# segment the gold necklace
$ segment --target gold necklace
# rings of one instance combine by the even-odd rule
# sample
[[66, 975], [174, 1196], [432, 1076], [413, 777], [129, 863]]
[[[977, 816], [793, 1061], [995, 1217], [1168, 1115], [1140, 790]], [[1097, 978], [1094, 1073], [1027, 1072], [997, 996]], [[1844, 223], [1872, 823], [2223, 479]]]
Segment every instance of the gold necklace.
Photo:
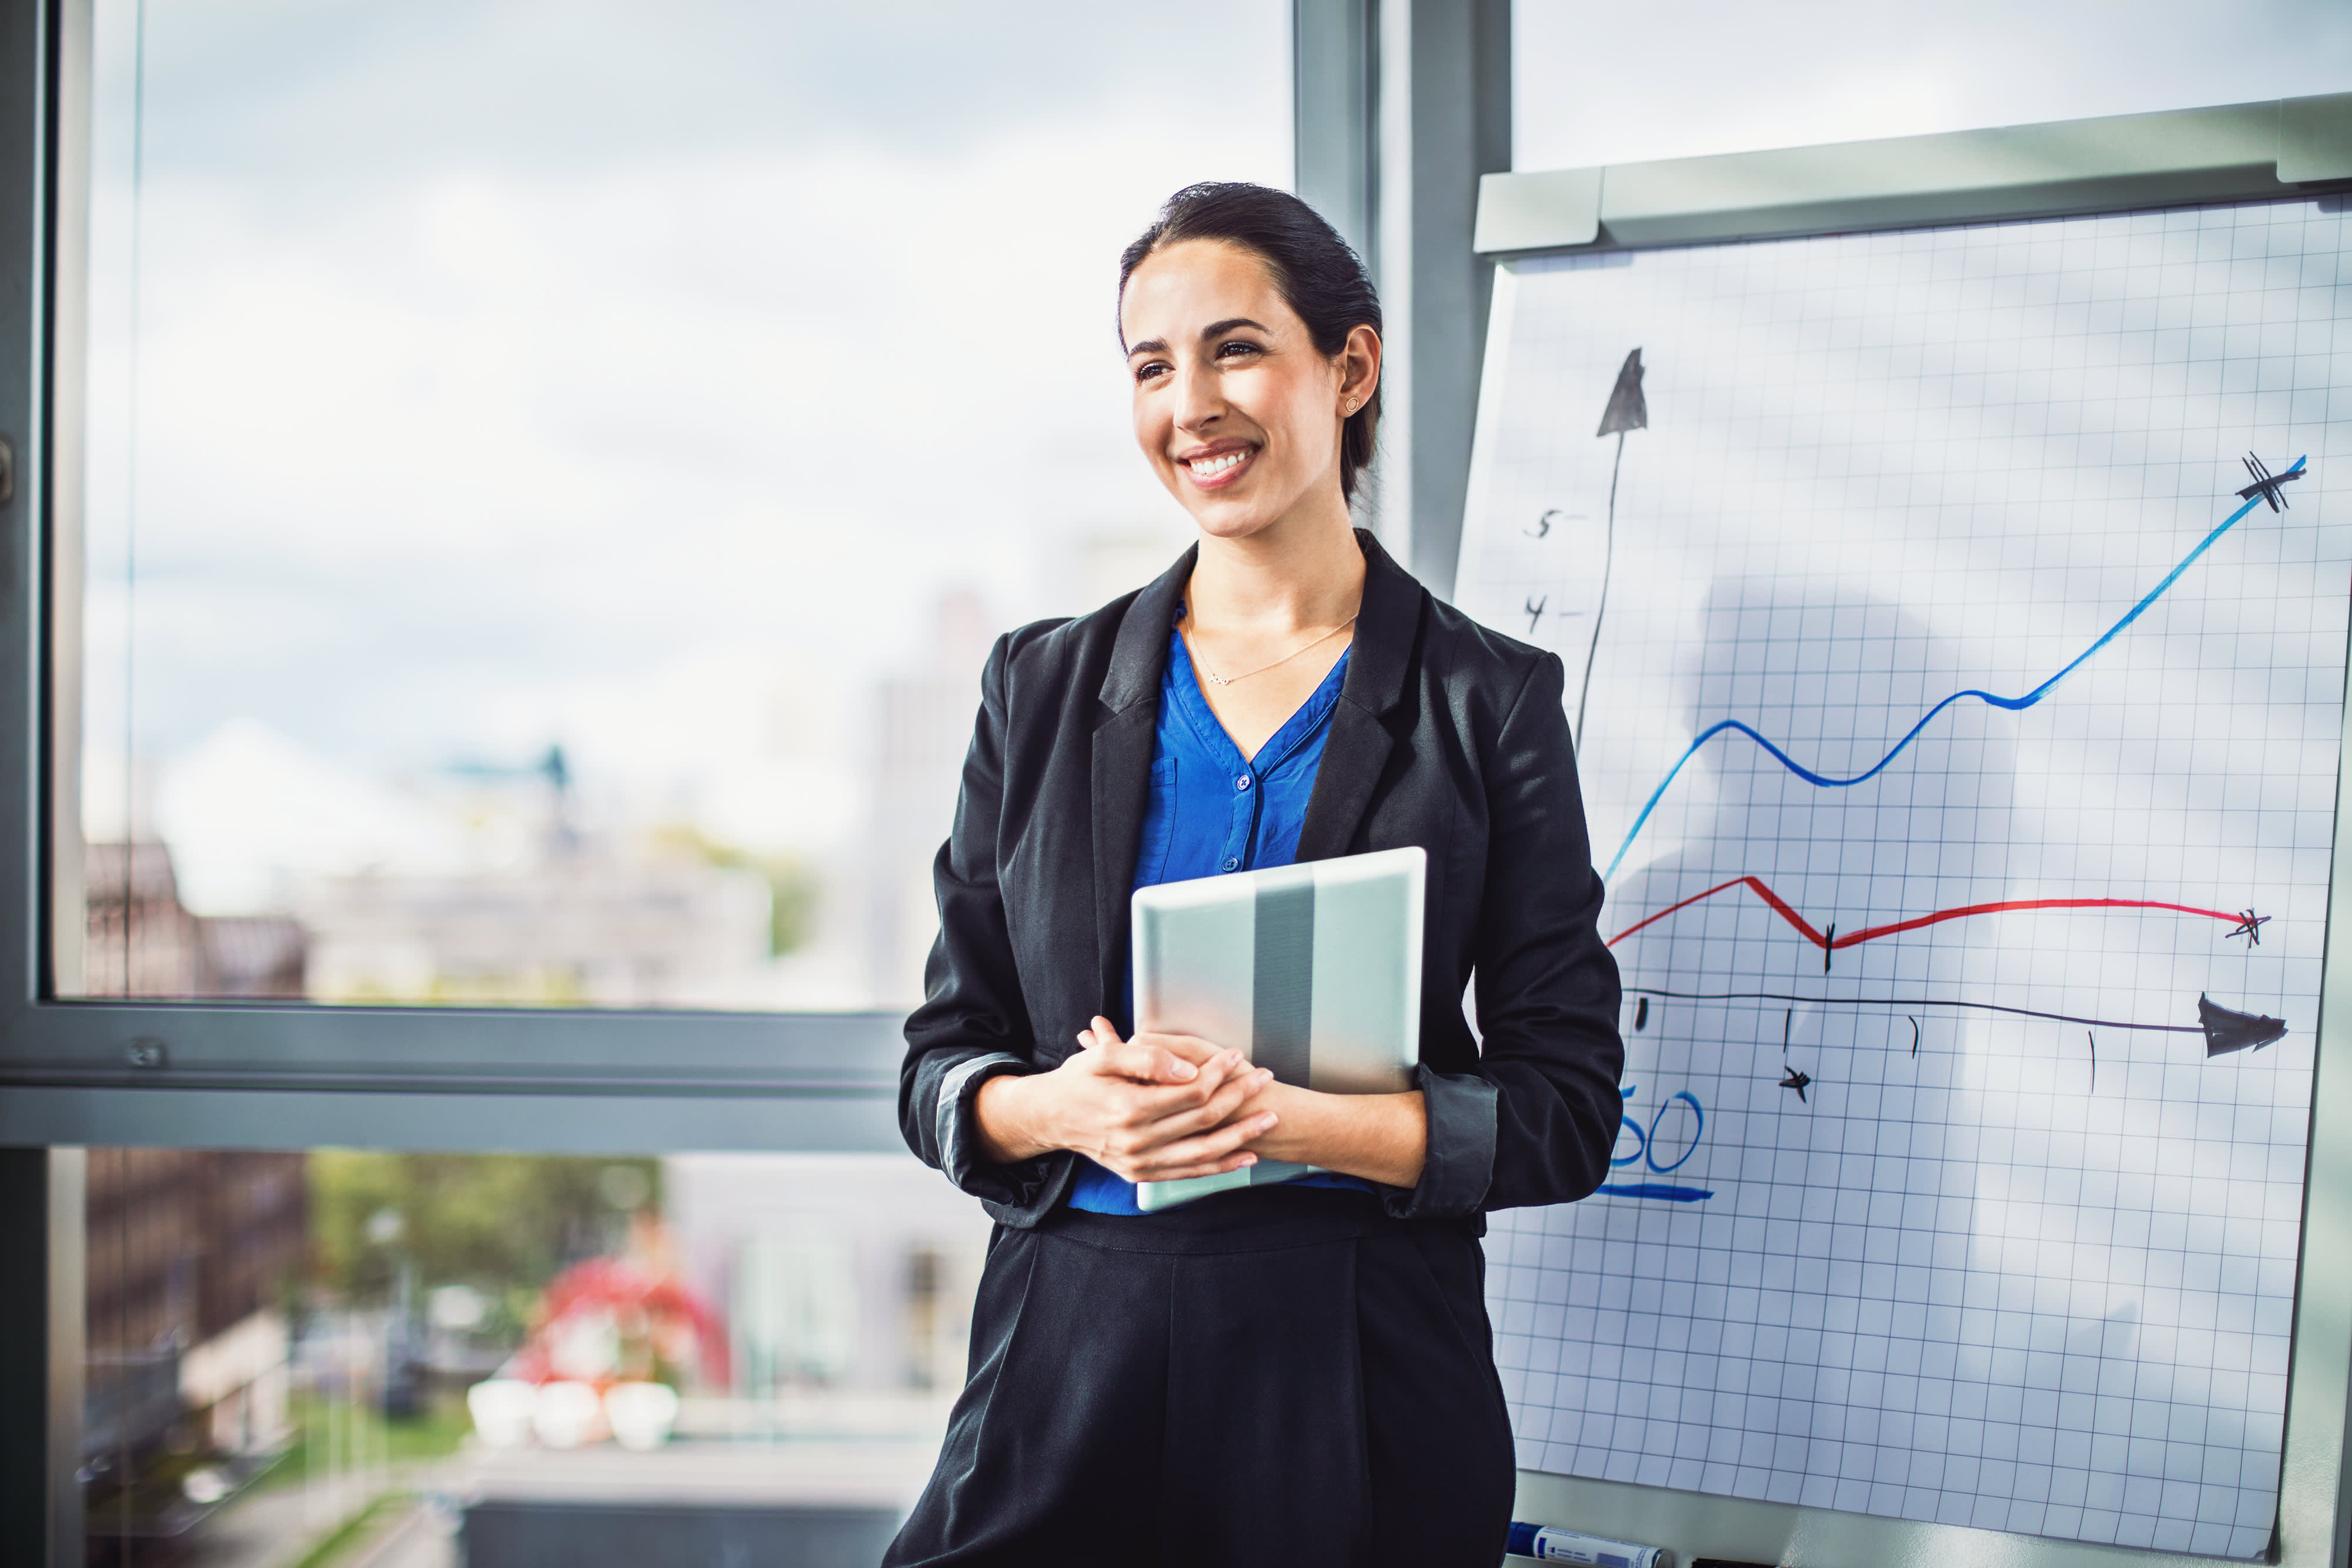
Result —
[[1229, 678], [1218, 674], [1209, 664], [1202, 652], [1189, 635], [1186, 640], [1196, 664], [1213, 684], [1224, 687], [1286, 663], [1347, 630], [1360, 617], [1350, 616], [1348, 620], [1308, 643], [1269, 663]]

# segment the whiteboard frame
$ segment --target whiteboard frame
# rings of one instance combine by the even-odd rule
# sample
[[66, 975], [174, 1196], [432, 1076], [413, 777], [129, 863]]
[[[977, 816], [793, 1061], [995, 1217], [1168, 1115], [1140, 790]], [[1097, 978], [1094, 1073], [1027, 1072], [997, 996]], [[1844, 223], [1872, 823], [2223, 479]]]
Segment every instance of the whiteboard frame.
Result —
[[[1481, 389], [1503, 385], [1521, 280], [1513, 256], [1573, 254], [2263, 200], [2324, 196], [2352, 184], [2352, 93], [2266, 104], [1631, 166], [1486, 177], [1479, 208], [1479, 249], [1500, 252]], [[2346, 1510], [2347, 1416], [2352, 1416], [2352, 941], [2327, 941], [2323, 964], [2277, 1524], [2266, 1561], [2291, 1568], [2352, 1568], [2352, 1514]], [[1679, 1565], [1702, 1557], [1827, 1568], [2162, 1568], [2243, 1560], [2083, 1542], [1520, 1469], [1515, 1517], [1670, 1549]], [[2352, 772], [2340, 762], [2328, 904], [2328, 936], [2352, 928]], [[1660, 198], [1635, 222], [1611, 203], [1628, 191], [1683, 192], [1691, 198], [1678, 214]], [[1475, 450], [1487, 450], [1499, 433], [1499, 398], [1480, 397]], [[1486, 504], [1484, 470], [1474, 453], [1465, 522]], [[2035, 179], [2003, 186], [1976, 174], [2032, 165]], [[2148, 148], [2200, 153], [2165, 168], [2145, 154]], [[2341, 755], [2352, 758], [2352, 707], [2347, 707]]]

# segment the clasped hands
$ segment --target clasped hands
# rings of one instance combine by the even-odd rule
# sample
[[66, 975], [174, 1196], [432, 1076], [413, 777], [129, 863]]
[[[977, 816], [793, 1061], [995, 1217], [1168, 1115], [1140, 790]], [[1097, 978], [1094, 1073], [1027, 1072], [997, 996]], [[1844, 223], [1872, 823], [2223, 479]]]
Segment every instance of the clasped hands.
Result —
[[1339, 1096], [1282, 1083], [1236, 1052], [1188, 1035], [1145, 1032], [1125, 1041], [1108, 1019], [1098, 1016], [1076, 1037], [1082, 1048], [1048, 1072], [992, 1077], [974, 1098], [975, 1121], [986, 1157], [1003, 1164], [1069, 1148], [1129, 1181], [1166, 1181], [1231, 1172], [1266, 1158], [1295, 1161], [1397, 1186], [1414, 1186], [1425, 1156], [1426, 1124], [1421, 1092]]

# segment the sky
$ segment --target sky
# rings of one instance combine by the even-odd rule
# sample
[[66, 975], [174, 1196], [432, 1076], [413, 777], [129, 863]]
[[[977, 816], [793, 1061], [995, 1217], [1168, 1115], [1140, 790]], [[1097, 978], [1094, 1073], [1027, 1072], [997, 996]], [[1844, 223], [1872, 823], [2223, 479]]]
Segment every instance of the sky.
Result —
[[[993, 626], [1087, 609], [1175, 555], [1190, 530], [1133, 450], [1112, 320], [1116, 255], [1171, 190], [1198, 178], [1289, 179], [1288, 20], [1283, 0], [1208, 0], [1181, 13], [1128, 0], [627, 5], [520, 0], [152, 0], [140, 58], [137, 0], [100, 0], [93, 197], [86, 821], [118, 831], [131, 778], [157, 789], [189, 758], [269, 757], [281, 738], [349, 778], [394, 781], [567, 747], [585, 794], [635, 820], [679, 819], [751, 848], [824, 845], [853, 831], [875, 681], [929, 664], [941, 601], [972, 591]], [[2352, 7], [2299, 0], [2222, 6], [2004, 0], [1903, 8], [1811, 0], [1769, 7], [1673, 0], [1636, 6], [1521, 0], [1517, 10], [1517, 164], [1539, 169], [2352, 89]]]
[[1787, 0], [1770, 6], [1718, 0], [1645, 0], [1637, 5], [1587, 0], [1517, 0], [1514, 10], [1514, 166], [1525, 170], [1568, 168], [2352, 91], [2352, 6], [2332, 0]]
[[[1270, 0], [1223, 0], [1192, 12], [1226, 42], [1213, 68], [1168, 54], [1160, 13], [1139, 6], [797, 5], [289, 5], [183, 0], [147, 6], [141, 103], [135, 5], [102, 3], [93, 252], [89, 723], [94, 824], [119, 820], [125, 712], [139, 773], [163, 772], [233, 720], [253, 719], [348, 769], [408, 775], [466, 761], [520, 762], [564, 743], [586, 790], [629, 796], [632, 814], [685, 817], [753, 848], [827, 841], [856, 814], [843, 784], [879, 674], [924, 664], [941, 599], [974, 589], [996, 624], [1089, 607], [1087, 540], [1164, 563], [1188, 528], [1133, 450], [1113, 315], [1117, 255], [1171, 190], [1200, 178], [1289, 179], [1286, 10]], [[133, 104], [143, 110], [137, 202], [131, 201]]]

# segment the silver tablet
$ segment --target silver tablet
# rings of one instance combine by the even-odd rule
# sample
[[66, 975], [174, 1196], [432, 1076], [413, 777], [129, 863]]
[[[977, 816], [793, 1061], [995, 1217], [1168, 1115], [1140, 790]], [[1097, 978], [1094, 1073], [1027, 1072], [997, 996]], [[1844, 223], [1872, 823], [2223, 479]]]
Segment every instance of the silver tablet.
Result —
[[[1411, 847], [1143, 888], [1132, 894], [1132, 949], [1137, 1030], [1190, 1034], [1244, 1054], [1284, 1082], [1328, 1092], [1388, 1092], [1410, 1090], [1417, 1060], [1426, 857], [1421, 847]], [[1315, 1167], [1265, 1160], [1238, 1172], [1181, 1181], [1138, 1184], [1139, 1207], [1152, 1212], [1219, 1191], [1291, 1179]]]

